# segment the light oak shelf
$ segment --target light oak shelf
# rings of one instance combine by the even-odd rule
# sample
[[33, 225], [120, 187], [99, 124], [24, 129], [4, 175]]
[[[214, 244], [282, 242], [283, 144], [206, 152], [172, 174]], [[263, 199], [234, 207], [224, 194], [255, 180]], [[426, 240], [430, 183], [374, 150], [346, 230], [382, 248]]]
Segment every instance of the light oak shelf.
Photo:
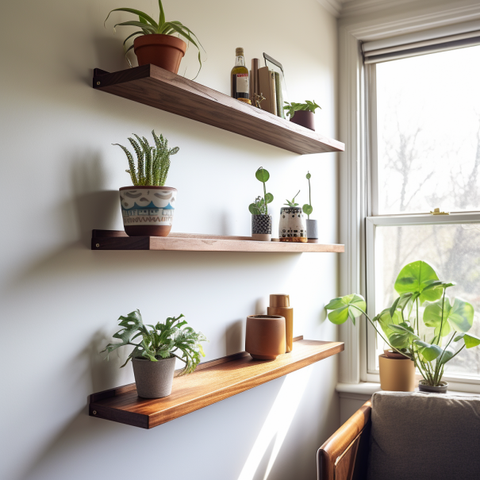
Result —
[[194, 234], [171, 233], [168, 237], [140, 236], [136, 237], [129, 237], [122, 231], [100, 230], [92, 230], [91, 250], [137, 250], [170, 251], [211, 252], [288, 253], [321, 252], [344, 253], [344, 245], [338, 244], [303, 243], [271, 241], [270, 242], [256, 241], [249, 237], [217, 236]]
[[89, 415], [143, 428], [152, 428], [270, 381], [295, 371], [343, 351], [345, 345], [340, 342], [332, 342], [305, 340], [300, 337], [294, 340], [292, 352], [281, 355], [274, 361], [266, 361], [254, 360], [248, 353], [243, 352], [200, 364], [194, 373], [174, 378], [172, 395], [159, 399], [143, 399], [137, 396], [135, 384], [129, 385], [89, 395]]
[[344, 144], [257, 108], [239, 101], [219, 92], [153, 65], [145, 65], [112, 73], [94, 68], [93, 87], [100, 90], [213, 126], [300, 154], [306, 154], [344, 151]]

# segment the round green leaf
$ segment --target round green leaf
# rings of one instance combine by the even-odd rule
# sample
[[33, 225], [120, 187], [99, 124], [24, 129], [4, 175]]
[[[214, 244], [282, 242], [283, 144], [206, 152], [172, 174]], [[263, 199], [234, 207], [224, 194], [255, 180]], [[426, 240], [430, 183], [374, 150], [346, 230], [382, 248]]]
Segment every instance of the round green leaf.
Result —
[[308, 204], [304, 204], [302, 208], [304, 213], [308, 215], [312, 214], [313, 210], [313, 208], [312, 206]]
[[439, 288], [431, 288], [423, 293], [423, 290], [433, 282], [438, 281], [438, 278], [433, 268], [425, 262], [421, 261], [416, 261], [405, 266], [400, 272], [396, 280], [394, 287], [395, 289], [400, 295], [406, 293], [420, 293], [420, 300], [422, 303], [426, 300], [431, 301], [435, 301], [441, 297], [443, 289]]
[[255, 175], [258, 180], [264, 183], [268, 181], [270, 177], [269, 172], [261, 167], [256, 171], [256, 173]]

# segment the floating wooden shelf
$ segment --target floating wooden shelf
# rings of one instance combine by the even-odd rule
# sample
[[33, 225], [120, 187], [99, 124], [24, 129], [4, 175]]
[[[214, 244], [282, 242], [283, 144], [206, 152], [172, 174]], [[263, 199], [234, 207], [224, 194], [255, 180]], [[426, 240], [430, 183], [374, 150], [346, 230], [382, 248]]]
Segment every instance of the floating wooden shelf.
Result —
[[143, 428], [152, 428], [272, 380], [341, 352], [344, 348], [344, 343], [304, 340], [300, 337], [293, 344], [293, 351], [279, 356], [275, 361], [263, 361], [255, 360], [247, 353], [243, 352], [200, 364], [194, 373], [174, 378], [172, 395], [159, 399], [143, 399], [137, 396], [135, 384], [129, 385], [89, 395], [89, 415]]
[[268, 242], [256, 241], [250, 237], [218, 236], [172, 233], [167, 237], [150, 237], [146, 236], [132, 237], [127, 236], [124, 231], [92, 230], [91, 250], [137, 250], [170, 251], [215, 252], [284, 253], [327, 252], [340, 253], [344, 252], [344, 245], [338, 244], [300, 243], [272, 241]]
[[262, 110], [232, 98], [226, 95], [153, 65], [146, 65], [121, 71], [110, 73], [94, 68], [93, 87], [119, 96], [204, 123], [300, 154], [305, 154], [344, 151], [344, 143], [329, 138]]

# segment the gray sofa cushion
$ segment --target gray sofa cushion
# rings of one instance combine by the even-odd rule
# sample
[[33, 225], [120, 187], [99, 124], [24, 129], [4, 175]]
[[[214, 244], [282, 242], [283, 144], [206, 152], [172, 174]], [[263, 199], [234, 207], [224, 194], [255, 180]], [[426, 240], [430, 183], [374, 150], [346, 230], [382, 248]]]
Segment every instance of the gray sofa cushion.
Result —
[[367, 480], [434, 480], [445, 479], [476, 480], [480, 479], [480, 395], [464, 396], [445, 394], [435, 394], [392, 392], [378, 392], [372, 397], [372, 422]]

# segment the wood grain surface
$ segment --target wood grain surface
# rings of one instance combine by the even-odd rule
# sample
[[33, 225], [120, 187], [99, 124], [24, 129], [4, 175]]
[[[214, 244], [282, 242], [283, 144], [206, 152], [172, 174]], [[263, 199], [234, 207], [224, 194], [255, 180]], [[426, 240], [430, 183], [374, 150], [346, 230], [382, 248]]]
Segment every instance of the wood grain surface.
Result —
[[144, 428], [152, 428], [277, 378], [341, 352], [345, 348], [342, 342], [331, 342], [297, 339], [292, 352], [281, 355], [274, 361], [261, 361], [252, 359], [250, 355], [244, 352], [201, 364], [193, 374], [174, 377], [172, 395], [161, 399], [143, 399], [137, 396], [135, 384], [125, 386], [93, 394], [89, 398], [89, 415]]

